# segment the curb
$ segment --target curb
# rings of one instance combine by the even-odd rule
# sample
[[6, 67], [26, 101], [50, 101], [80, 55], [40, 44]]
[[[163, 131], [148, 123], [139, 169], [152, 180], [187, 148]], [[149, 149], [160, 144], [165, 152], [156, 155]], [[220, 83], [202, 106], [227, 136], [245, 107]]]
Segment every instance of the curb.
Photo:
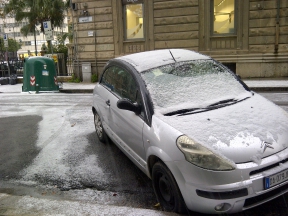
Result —
[[91, 93], [91, 94], [93, 93], [93, 89], [59, 89], [59, 92], [62, 93]]
[[276, 91], [281, 91], [279, 92], [287, 91], [288, 93], [288, 87], [250, 87], [248, 86], [250, 90], [257, 92], [267, 92]]

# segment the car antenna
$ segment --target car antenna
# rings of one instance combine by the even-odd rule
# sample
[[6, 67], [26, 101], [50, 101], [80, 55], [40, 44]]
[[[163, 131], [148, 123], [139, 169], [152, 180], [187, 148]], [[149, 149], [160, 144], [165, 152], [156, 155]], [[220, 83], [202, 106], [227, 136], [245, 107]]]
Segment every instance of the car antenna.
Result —
[[176, 61], [170, 49], [169, 51], [172, 57], [176, 64]]

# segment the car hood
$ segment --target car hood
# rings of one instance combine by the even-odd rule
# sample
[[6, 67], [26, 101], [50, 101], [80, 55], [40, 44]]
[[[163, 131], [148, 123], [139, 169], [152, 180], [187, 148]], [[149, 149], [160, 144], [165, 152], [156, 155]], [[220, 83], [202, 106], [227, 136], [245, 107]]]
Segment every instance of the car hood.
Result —
[[252, 97], [238, 103], [217, 109], [204, 112], [185, 115], [163, 116], [162, 114], [156, 115], [165, 122], [182, 133], [187, 135], [199, 143], [205, 146], [217, 154], [228, 158], [236, 163], [242, 163], [254, 161], [255, 163], [260, 164], [262, 159], [268, 156], [276, 153], [288, 147], [288, 113], [268, 100], [255, 93]]

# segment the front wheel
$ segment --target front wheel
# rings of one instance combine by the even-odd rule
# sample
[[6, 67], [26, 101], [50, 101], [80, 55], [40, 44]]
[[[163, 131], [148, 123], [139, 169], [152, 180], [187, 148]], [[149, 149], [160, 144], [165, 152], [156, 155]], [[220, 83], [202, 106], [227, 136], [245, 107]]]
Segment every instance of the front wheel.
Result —
[[154, 190], [156, 194], [158, 200], [163, 210], [173, 212], [181, 213], [185, 213], [186, 212], [186, 208], [182, 195], [174, 178], [172, 174], [166, 165], [165, 165], [161, 162], [156, 162], [152, 169], [152, 181]]
[[107, 138], [106, 132], [105, 131], [103, 127], [101, 119], [98, 113], [96, 111], [94, 114], [94, 122], [96, 133], [98, 137], [98, 138], [100, 141], [105, 143], [105, 142]]

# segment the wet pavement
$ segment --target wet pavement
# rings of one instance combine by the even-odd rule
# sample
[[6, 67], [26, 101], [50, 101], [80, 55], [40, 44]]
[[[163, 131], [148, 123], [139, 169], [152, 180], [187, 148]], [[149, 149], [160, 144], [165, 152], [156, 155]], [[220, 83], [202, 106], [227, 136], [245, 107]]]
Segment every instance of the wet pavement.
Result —
[[[21, 92], [22, 84], [0, 86], [0, 94], [1, 104], [0, 111], [1, 123], [0, 146], [1, 152], [0, 163], [0, 215], [178, 215], [158, 210], [150, 180], [112, 143], [104, 144], [98, 142], [94, 132], [91, 108], [91, 92], [96, 84], [74, 83], [63, 83], [63, 89], [69, 90], [73, 93], [79, 93], [87, 91], [88, 94], [79, 94], [75, 95], [59, 93], [40, 94], [28, 93], [16, 94]], [[52, 173], [61, 176], [62, 169], [56, 169], [64, 162], [69, 168], [67, 173], [68, 179], [57, 180], [44, 174], [43, 170], [23, 178], [16, 175], [21, 169], [30, 167], [35, 161], [30, 158], [35, 158], [45, 147], [52, 152], [51, 159], [44, 162], [44, 166], [56, 165]], [[260, 206], [234, 215], [239, 216], [257, 215], [278, 216], [288, 215], [288, 193]], [[287, 80], [279, 82], [274, 80], [262, 82], [250, 80], [246, 84], [252, 87], [286, 88]], [[283, 95], [272, 95], [267, 93], [266, 97], [270, 97], [278, 103], [283, 103], [287, 108], [287, 101], [283, 101]], [[92, 174], [95, 170], [84, 170], [87, 165], [102, 167], [98, 176]], [[110, 184], [102, 184], [98, 181], [102, 171], [105, 175], [105, 181], [109, 179]], [[12, 173], [4, 169], [6, 161], [9, 166], [16, 168]], [[54, 132], [50, 134], [42, 134], [38, 131], [45, 128]], [[59, 152], [63, 152], [64, 157], [58, 162], [56, 157]], [[81, 140], [73, 136], [77, 130], [81, 132]], [[70, 136], [70, 145], [61, 144], [61, 140], [67, 140]], [[96, 164], [92, 154], [99, 155], [96, 161], [100, 161], [104, 164]], [[43, 118], [47, 124], [39, 127], [39, 122], [43, 122]], [[87, 160], [83, 161], [84, 167], [79, 163], [84, 156]], [[11, 142], [11, 145], [1, 146], [4, 142]], [[203, 215], [190, 212], [186, 215]], [[73, 170], [73, 167], [80, 165], [80, 169]], [[92, 173], [85, 176], [83, 171]], [[14, 152], [10, 155], [2, 152]], [[7, 139], [13, 137], [13, 142]], [[128, 179], [132, 180], [133, 184], [129, 183]], [[22, 158], [19, 162], [16, 158]], [[17, 180], [11, 182], [11, 178]], [[81, 146], [86, 146], [82, 150]], [[57, 115], [58, 111], [61, 118]], [[68, 147], [71, 151], [67, 152]]]

